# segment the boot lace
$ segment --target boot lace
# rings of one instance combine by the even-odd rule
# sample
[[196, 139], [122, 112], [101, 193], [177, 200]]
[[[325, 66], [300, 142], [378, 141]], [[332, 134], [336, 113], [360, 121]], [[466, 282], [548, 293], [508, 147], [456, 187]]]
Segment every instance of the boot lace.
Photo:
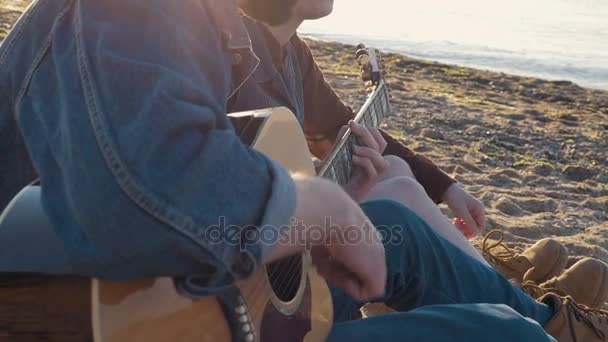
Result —
[[548, 286], [541, 286], [533, 281], [528, 280], [521, 284], [521, 288], [526, 292], [533, 298], [537, 299], [543, 296], [548, 293], [553, 293], [557, 295], [562, 297], [566, 297], [567, 293], [559, 288]]
[[[600, 309], [591, 308], [581, 304], [577, 304], [571, 297], [566, 297], [565, 304], [569, 313], [570, 317], [575, 319], [579, 322], [582, 322], [592, 329], [598, 338], [604, 341], [606, 336], [603, 330], [597, 326], [608, 323], [608, 311]], [[574, 341], [576, 342], [576, 338], [574, 335], [574, 330], [572, 326], [572, 319], [569, 320], [571, 334]]]
[[504, 243], [504, 233], [499, 230], [492, 230], [486, 234], [483, 240], [481, 250], [483, 255], [491, 262], [496, 264], [500, 264], [504, 266], [508, 266], [508, 262], [515, 258], [517, 254], [509, 247]]

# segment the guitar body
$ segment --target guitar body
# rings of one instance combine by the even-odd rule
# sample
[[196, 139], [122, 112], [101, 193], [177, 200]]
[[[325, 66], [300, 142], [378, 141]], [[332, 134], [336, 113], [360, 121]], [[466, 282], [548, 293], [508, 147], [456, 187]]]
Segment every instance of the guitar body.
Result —
[[[232, 341], [255, 342], [304, 341], [309, 342], [324, 341], [330, 330], [333, 318], [331, 297], [325, 281], [316, 273], [309, 254], [304, 254], [261, 268], [253, 277], [237, 284], [226, 294], [204, 297], [191, 294], [180, 288], [172, 278], [160, 278], [129, 282], [111, 282], [75, 277], [6, 274], [0, 276], [0, 340], [6, 337], [12, 341], [92, 341], [99, 342]], [[284, 107], [267, 110], [232, 114], [238, 120], [254, 120], [255, 132], [251, 146], [282, 164], [288, 170], [309, 175], [315, 174], [304, 135], [294, 115]], [[43, 221], [33, 215], [24, 215], [18, 210], [6, 213], [0, 220], [0, 236], [8, 225], [31, 226], [31, 223], [15, 221]], [[19, 195], [9, 207], [24, 207], [18, 202], [22, 199], [30, 210], [41, 205], [32, 200], [35, 196], [31, 194]]]

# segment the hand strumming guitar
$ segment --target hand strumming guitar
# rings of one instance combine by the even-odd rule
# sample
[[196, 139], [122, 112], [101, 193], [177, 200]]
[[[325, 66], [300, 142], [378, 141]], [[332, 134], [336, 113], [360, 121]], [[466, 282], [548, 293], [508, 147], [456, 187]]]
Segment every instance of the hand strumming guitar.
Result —
[[[298, 222], [291, 229], [304, 229], [297, 232], [298, 237], [303, 235], [304, 239], [298, 239], [297, 243], [278, 244], [272, 249], [272, 253], [265, 258], [266, 263], [291, 255], [301, 253], [309, 244], [318, 271], [332, 286], [344, 289], [349, 295], [358, 300], [364, 301], [383, 295], [385, 289], [386, 271], [384, 248], [379, 233], [356, 203], [336, 184], [316, 177], [294, 176], [297, 192], [297, 205], [294, 217]], [[352, 234], [352, 230], [358, 230], [357, 236], [363, 237], [357, 241], [348, 241], [344, 238], [347, 232]]]

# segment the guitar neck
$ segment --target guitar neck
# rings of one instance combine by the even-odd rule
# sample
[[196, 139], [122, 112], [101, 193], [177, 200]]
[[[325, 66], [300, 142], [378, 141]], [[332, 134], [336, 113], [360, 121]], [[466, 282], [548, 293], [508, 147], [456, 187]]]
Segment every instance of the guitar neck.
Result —
[[[342, 186], [346, 185], [351, 178], [352, 168], [352, 150], [356, 142], [355, 136], [348, 130], [335, 147], [327, 159], [325, 164], [319, 173], [319, 176], [326, 178], [335, 182]], [[390, 110], [389, 97], [389, 92], [384, 82], [380, 81], [353, 120], [364, 127], [373, 128], [377, 127]]]

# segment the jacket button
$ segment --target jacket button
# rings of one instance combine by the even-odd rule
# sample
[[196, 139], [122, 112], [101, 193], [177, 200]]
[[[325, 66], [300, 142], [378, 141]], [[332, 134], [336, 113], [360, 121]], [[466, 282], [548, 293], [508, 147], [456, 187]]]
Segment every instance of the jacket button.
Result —
[[233, 65], [237, 65], [241, 63], [243, 58], [241, 53], [233, 53], [232, 58], [232, 63]]

